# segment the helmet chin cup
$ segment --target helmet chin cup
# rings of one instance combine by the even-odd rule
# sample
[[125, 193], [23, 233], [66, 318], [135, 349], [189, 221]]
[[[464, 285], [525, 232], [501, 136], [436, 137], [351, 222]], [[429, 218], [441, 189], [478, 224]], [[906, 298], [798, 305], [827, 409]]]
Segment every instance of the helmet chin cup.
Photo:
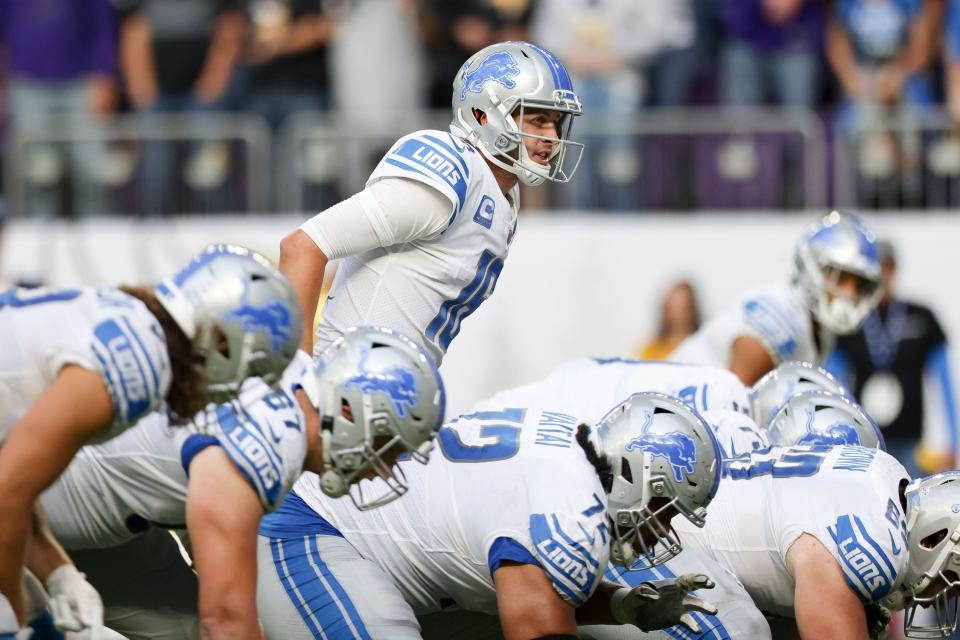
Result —
[[828, 330], [839, 335], [845, 335], [851, 333], [857, 329], [865, 318], [862, 307], [846, 297], [837, 297], [832, 300], [827, 301], [827, 294], [823, 294], [817, 318]]
[[637, 561], [637, 553], [633, 547], [632, 542], [625, 539], [615, 540], [610, 547], [610, 561], [617, 565], [624, 567], [630, 567]]
[[321, 490], [327, 496], [331, 498], [339, 498], [345, 495], [349, 488], [349, 484], [340, 472], [332, 469], [328, 469], [321, 474], [319, 481]]

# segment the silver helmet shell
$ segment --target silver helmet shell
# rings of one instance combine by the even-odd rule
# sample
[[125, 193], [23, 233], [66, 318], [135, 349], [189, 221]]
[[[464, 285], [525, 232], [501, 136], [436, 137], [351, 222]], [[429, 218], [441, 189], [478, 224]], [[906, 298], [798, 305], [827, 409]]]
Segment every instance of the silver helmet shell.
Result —
[[[883, 292], [882, 272], [874, 234], [859, 217], [850, 214], [833, 211], [824, 217], [803, 236], [796, 248], [794, 281], [805, 303], [821, 325], [835, 334], [842, 335], [854, 332], [878, 304]], [[836, 293], [836, 279], [841, 271], [860, 277], [860, 291], [855, 299]]]
[[[472, 55], [459, 71], [453, 83], [453, 132], [463, 137], [475, 147], [493, 164], [517, 176], [526, 185], [538, 185], [546, 181], [567, 182], [572, 178], [581, 158], [583, 145], [570, 140], [572, 119], [582, 113], [580, 99], [574, 91], [570, 77], [562, 63], [550, 52], [533, 44], [518, 41], [493, 44]], [[557, 123], [557, 138], [549, 138], [522, 131], [523, 114], [530, 109], [544, 109], [558, 112], [562, 115]], [[523, 142], [525, 138], [551, 141], [553, 145], [548, 164], [541, 164], [530, 157]]]
[[[401, 469], [384, 458], [388, 452], [408, 454], [415, 461], [426, 464], [433, 445], [433, 438], [442, 423], [445, 409], [445, 390], [434, 360], [410, 339], [392, 330], [376, 327], [354, 327], [327, 347], [318, 357], [316, 373], [326, 469], [319, 480], [322, 491], [331, 498], [349, 494], [358, 508], [364, 510], [381, 506], [406, 493], [408, 486]], [[377, 478], [374, 482], [360, 482], [365, 478]], [[375, 490], [380, 492], [371, 498], [370, 492]]]
[[805, 391], [820, 390], [850, 398], [848, 390], [831, 374], [825, 368], [812, 363], [797, 361], [789, 361], [783, 363], [763, 376], [751, 388], [749, 396], [751, 416], [758, 425], [765, 426], [791, 396]]
[[[719, 487], [722, 455], [713, 431], [700, 415], [679, 399], [657, 393], [635, 393], [607, 414], [597, 425], [595, 431], [599, 451], [612, 464], [613, 480], [608, 500], [608, 515], [612, 523], [611, 560], [616, 564], [630, 568], [642, 568], [665, 562], [681, 551], [682, 546], [669, 521], [659, 520], [670, 506], [698, 526], [703, 526], [707, 506]], [[657, 539], [652, 544], [644, 540], [645, 531], [648, 537]], [[645, 561], [636, 565], [638, 559]]]
[[[957, 628], [958, 595], [960, 591], [960, 471], [949, 471], [912, 481], [905, 489], [906, 509], [906, 532], [909, 555], [908, 564], [900, 587], [885, 598], [882, 604], [894, 610], [906, 609], [903, 627], [908, 638], [948, 638]], [[916, 616], [921, 609], [933, 607], [936, 617], [932, 623], [922, 621], [923, 616]]]
[[863, 410], [860, 406], [848, 398], [821, 390], [811, 390], [791, 396], [765, 426], [771, 446], [817, 445], [827, 445], [831, 446], [852, 445], [885, 450], [885, 445], [881, 431], [876, 424]]
[[241, 246], [226, 244], [217, 244], [209, 246], [173, 276], [158, 283], [155, 288], [156, 297], [191, 342], [203, 372], [208, 398], [211, 402], [222, 403], [236, 397], [244, 380], [249, 377], [260, 377], [268, 384], [274, 385], [296, 353], [302, 332], [302, 313], [295, 293], [287, 278], [262, 255]]

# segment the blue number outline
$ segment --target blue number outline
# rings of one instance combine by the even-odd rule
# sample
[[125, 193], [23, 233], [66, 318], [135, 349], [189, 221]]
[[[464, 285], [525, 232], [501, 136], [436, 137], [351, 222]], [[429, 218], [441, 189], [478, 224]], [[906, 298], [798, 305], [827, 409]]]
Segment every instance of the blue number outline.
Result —
[[519, 438], [521, 427], [516, 425], [522, 424], [526, 410], [515, 408], [501, 411], [484, 411], [464, 416], [460, 418], [492, 422], [481, 426], [479, 436], [486, 438], [496, 438], [494, 442], [477, 445], [465, 445], [454, 427], [456, 421], [441, 428], [438, 433], [437, 438], [442, 453], [449, 461], [471, 463], [496, 461], [508, 459], [516, 455], [519, 450]]

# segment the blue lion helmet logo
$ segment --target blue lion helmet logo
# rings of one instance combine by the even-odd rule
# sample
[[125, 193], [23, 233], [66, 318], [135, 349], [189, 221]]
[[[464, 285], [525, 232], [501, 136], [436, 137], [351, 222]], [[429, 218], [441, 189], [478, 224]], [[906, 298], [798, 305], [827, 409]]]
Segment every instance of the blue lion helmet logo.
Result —
[[802, 445], [826, 445], [830, 446], [847, 445], [861, 445], [861, 439], [857, 430], [853, 425], [846, 423], [835, 423], [823, 431], [814, 431], [810, 430], [802, 437], [798, 440], [797, 444]]
[[369, 394], [377, 392], [382, 393], [389, 397], [398, 416], [402, 418], [407, 416], [408, 408], [412, 408], [416, 402], [418, 394], [417, 390], [416, 379], [412, 371], [402, 366], [395, 366], [379, 372], [370, 372], [365, 369], [365, 363], [370, 350], [366, 350], [361, 357], [358, 374], [350, 378], [342, 387], [346, 390], [356, 386], [362, 393]]
[[272, 349], [276, 352], [281, 352], [285, 343], [289, 342], [291, 336], [292, 324], [290, 309], [281, 302], [275, 301], [261, 307], [245, 305], [228, 314], [226, 318], [236, 318], [245, 332], [251, 332], [263, 330], [269, 335]]
[[467, 92], [480, 93], [484, 85], [490, 81], [498, 82], [506, 88], [511, 89], [515, 87], [516, 83], [511, 76], [517, 76], [520, 72], [519, 64], [509, 52], [495, 52], [485, 58], [475, 70], [466, 72], [463, 86], [460, 93], [460, 101], [465, 100]]
[[626, 451], [640, 450], [651, 453], [655, 457], [659, 456], [665, 458], [672, 468], [674, 477], [677, 482], [682, 482], [684, 470], [688, 475], [694, 472], [697, 460], [696, 445], [692, 437], [684, 433], [675, 431], [664, 434], [649, 433], [648, 429], [654, 419], [652, 413], [648, 413], [641, 435], [629, 441], [625, 447]]

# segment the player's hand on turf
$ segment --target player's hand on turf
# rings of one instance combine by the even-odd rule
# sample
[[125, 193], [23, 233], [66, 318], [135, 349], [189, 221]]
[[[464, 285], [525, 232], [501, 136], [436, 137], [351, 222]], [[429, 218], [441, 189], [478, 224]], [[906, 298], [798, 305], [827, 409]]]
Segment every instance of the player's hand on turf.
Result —
[[704, 574], [686, 574], [675, 579], [659, 580], [643, 583], [631, 589], [623, 588], [615, 592], [611, 601], [611, 613], [614, 619], [621, 624], [632, 624], [644, 631], [666, 628], [681, 624], [695, 633], [702, 631], [691, 615], [695, 612], [714, 614], [718, 611], [716, 606], [689, 593], [696, 590], [714, 588], [714, 583]]
[[867, 627], [870, 640], [885, 640], [887, 637], [888, 628], [891, 621], [891, 612], [885, 607], [877, 603], [870, 602], [864, 605], [867, 623]]
[[48, 607], [53, 617], [54, 625], [63, 631], [78, 631], [89, 629], [89, 640], [103, 640], [103, 604], [98, 592], [72, 564], [65, 564], [54, 570], [47, 578], [45, 584], [49, 597]]

